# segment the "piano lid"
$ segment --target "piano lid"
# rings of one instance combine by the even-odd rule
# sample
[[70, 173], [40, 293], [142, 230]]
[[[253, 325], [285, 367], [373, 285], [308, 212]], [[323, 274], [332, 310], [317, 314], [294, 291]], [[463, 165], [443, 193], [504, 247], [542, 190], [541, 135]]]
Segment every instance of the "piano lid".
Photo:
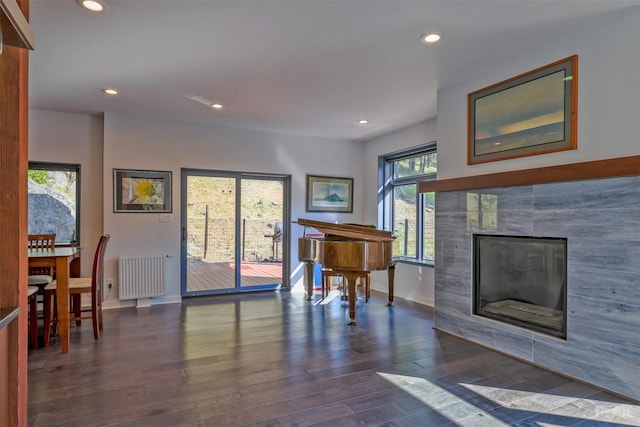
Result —
[[310, 227], [324, 233], [328, 236], [338, 236], [354, 240], [381, 242], [392, 241], [395, 239], [391, 232], [377, 229], [362, 225], [350, 224], [338, 224], [299, 218], [301, 219], [292, 222], [294, 222], [306, 227]]

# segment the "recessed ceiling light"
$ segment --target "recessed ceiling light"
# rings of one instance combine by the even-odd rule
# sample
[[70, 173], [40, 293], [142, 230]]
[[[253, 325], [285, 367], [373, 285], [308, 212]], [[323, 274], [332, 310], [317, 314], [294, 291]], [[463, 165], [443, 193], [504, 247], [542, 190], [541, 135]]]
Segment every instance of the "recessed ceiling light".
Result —
[[421, 36], [420, 39], [422, 43], [427, 44], [434, 43], [440, 40], [440, 35], [435, 33], [426, 33]]
[[111, 88], [106, 88], [102, 90], [105, 94], [114, 96], [119, 94], [119, 91], [115, 89]]
[[359, 119], [357, 123], [361, 125], [365, 125], [368, 124], [368, 120], [364, 119], [361, 119], [360, 121]]
[[78, 4], [85, 9], [86, 9], [93, 12], [101, 12], [105, 10], [106, 8], [106, 4], [99, 0], [76, 0], [77, 4]]
[[225, 109], [224, 108], [223, 104], [216, 102], [210, 100], [204, 97], [198, 95], [192, 94], [185, 94], [184, 96], [193, 101], [197, 102], [206, 106], [212, 109], [219, 110]]

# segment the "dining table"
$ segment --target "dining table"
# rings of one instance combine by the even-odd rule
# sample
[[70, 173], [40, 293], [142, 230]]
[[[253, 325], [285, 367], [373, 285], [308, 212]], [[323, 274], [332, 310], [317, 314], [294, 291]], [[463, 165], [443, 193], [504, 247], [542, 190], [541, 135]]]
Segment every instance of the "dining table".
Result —
[[70, 277], [80, 277], [80, 257], [81, 247], [66, 246], [50, 249], [28, 249], [28, 263], [29, 267], [54, 267], [57, 284], [56, 296], [57, 306], [58, 327], [62, 352], [66, 354], [69, 350], [69, 312], [70, 308], [69, 299], [69, 281]]

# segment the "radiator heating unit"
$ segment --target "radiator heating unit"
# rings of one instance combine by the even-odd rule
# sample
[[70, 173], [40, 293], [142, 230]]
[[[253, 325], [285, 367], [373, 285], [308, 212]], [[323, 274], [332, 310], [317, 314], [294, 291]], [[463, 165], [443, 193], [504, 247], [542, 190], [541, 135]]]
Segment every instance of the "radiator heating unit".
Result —
[[125, 300], [147, 298], [164, 295], [165, 293], [165, 262], [166, 256], [124, 256], [119, 258], [118, 262], [119, 272], [119, 300]]

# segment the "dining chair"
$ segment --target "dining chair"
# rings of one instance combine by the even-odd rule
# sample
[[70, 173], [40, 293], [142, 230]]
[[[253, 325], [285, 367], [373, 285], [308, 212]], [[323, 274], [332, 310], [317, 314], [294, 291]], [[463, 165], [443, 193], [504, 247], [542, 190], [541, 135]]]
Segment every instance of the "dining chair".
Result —
[[45, 250], [52, 249], [55, 245], [56, 233], [47, 233], [45, 234], [28, 234], [28, 245], [29, 249]]
[[29, 319], [29, 327], [28, 325], [30, 340], [31, 348], [38, 348], [38, 318], [37, 299], [37, 295], [40, 289], [36, 286], [28, 286], [28, 291]]
[[[69, 279], [70, 313], [69, 321], [75, 321], [79, 327], [81, 320], [91, 319], [93, 324], [94, 339], [99, 339], [100, 332], [103, 328], [102, 311], [102, 290], [103, 274], [104, 254], [110, 237], [108, 234], [100, 237], [100, 238], [94, 257], [91, 277]], [[57, 313], [55, 301], [57, 286], [57, 280], [54, 280], [45, 287], [45, 295], [44, 346], [48, 345], [51, 332], [57, 330]], [[83, 308], [81, 298], [83, 294], [90, 294], [91, 303], [90, 307]], [[51, 306], [53, 300], [54, 305], [53, 316], [51, 314]], [[82, 315], [89, 312], [92, 314]]]
[[[48, 285], [54, 278], [55, 272], [53, 267], [29, 267], [28, 280], [28, 286], [38, 286], [42, 292], [44, 286]], [[53, 249], [55, 246], [56, 233], [50, 233], [48, 234], [28, 234], [28, 249], [33, 250], [46, 250]]]
[[[29, 299], [30, 309], [30, 319], [36, 319], [31, 321], [29, 326], [32, 339], [32, 347], [37, 349], [38, 345], [37, 334], [38, 328], [37, 324], [38, 320], [38, 315], [37, 308], [39, 303], [44, 303], [44, 287], [53, 281], [55, 274], [55, 267], [29, 267], [28, 272]], [[56, 233], [48, 233], [44, 234], [28, 234], [28, 249], [32, 250], [43, 251], [53, 249], [55, 246]], [[32, 287], [36, 289], [32, 293]]]

